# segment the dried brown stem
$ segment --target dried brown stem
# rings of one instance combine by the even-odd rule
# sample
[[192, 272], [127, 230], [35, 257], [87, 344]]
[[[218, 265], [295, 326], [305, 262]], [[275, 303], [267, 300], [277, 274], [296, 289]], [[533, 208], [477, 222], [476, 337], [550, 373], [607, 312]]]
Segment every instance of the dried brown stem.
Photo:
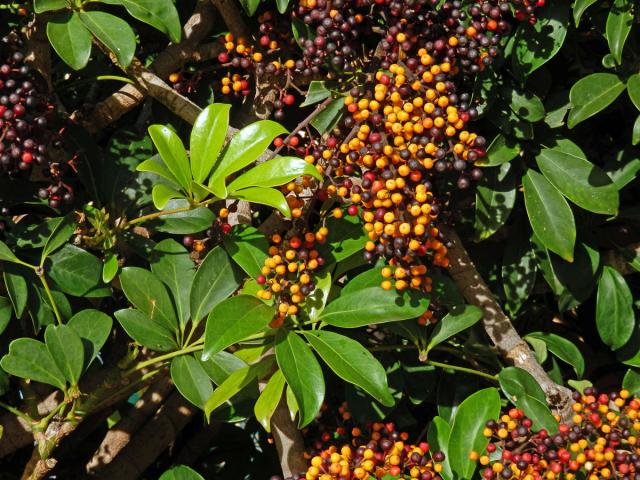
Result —
[[233, 35], [237, 38], [242, 38], [249, 39], [251, 33], [243, 17], [242, 7], [234, 0], [210, 0], [222, 17], [226, 26]]

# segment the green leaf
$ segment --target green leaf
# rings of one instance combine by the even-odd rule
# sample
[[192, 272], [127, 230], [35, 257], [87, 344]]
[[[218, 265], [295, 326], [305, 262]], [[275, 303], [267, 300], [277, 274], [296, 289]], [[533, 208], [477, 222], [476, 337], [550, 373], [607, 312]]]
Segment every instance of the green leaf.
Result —
[[633, 309], [633, 296], [623, 276], [612, 267], [604, 266], [598, 284], [596, 314], [596, 323], [601, 339], [614, 350], [621, 348], [631, 338], [635, 324], [635, 317]]
[[273, 188], [251, 187], [233, 192], [233, 197], [238, 199], [269, 206], [277, 209], [286, 217], [291, 217], [291, 211], [284, 195], [280, 191]]
[[11, 301], [17, 318], [21, 318], [27, 304], [28, 294], [27, 282], [24, 275], [16, 268], [8, 268], [5, 265], [3, 273], [3, 278], [9, 297]]
[[445, 460], [443, 464], [443, 471], [441, 474], [445, 480], [452, 480], [453, 475], [452, 474], [448, 456], [447, 449], [451, 431], [451, 426], [441, 416], [435, 416], [429, 426], [427, 434], [427, 440], [430, 446], [430, 450], [433, 452], [441, 452], [445, 454]]
[[[156, 230], [163, 232], [177, 234], [190, 234], [200, 232], [209, 228], [215, 220], [215, 216], [209, 208], [205, 207], [200, 207], [172, 214], [167, 214], [149, 223]], [[176, 200], [170, 200], [166, 206], [166, 210], [188, 206], [188, 200], [178, 199]]]
[[570, 100], [572, 107], [569, 113], [567, 123], [568, 127], [572, 129], [578, 124], [601, 111], [611, 104], [626, 88], [622, 80], [616, 75], [612, 73], [593, 73], [577, 81], [572, 87], [570, 91]]
[[302, 428], [309, 424], [316, 416], [319, 411], [325, 396], [325, 383], [321, 368], [310, 348], [299, 335], [294, 332], [289, 332], [280, 328], [276, 336], [275, 350], [277, 362], [284, 376], [294, 395], [299, 407], [299, 427]]
[[69, 244], [54, 254], [49, 257], [50, 265], [47, 270], [49, 277], [54, 281], [57, 288], [70, 295], [81, 297], [101, 297], [110, 295], [110, 289], [100, 288], [105, 286], [102, 282], [102, 263], [98, 258], [86, 251], [73, 245]]
[[640, 144], [640, 114], [636, 119], [633, 126], [632, 133], [632, 145], [638, 145], [639, 142]]
[[181, 39], [182, 31], [180, 20], [177, 10], [172, 0], [101, 0], [101, 2], [113, 5], [120, 5], [124, 6], [129, 14], [135, 18], [155, 28], [169, 36], [170, 40], [174, 43], [178, 43]]
[[191, 181], [191, 172], [185, 148], [179, 136], [171, 129], [163, 125], [151, 125], [148, 130], [154, 144], [157, 149], [164, 164], [175, 178], [180, 186], [186, 191], [190, 191]]
[[387, 382], [387, 376], [384, 368], [374, 356], [358, 342], [340, 334], [324, 330], [309, 330], [303, 332], [308, 342], [337, 376], [348, 382], [358, 386], [383, 405], [389, 407], [394, 405], [395, 401], [389, 389]]
[[338, 97], [330, 103], [311, 121], [311, 125], [321, 134], [325, 134], [334, 128], [340, 120], [344, 113], [345, 107], [344, 98]]
[[51, 222], [51, 233], [45, 243], [41, 256], [41, 265], [43, 264], [45, 259], [53, 252], [65, 244], [74, 232], [76, 227], [76, 221], [75, 212], [70, 212], [69, 214], [56, 220]]
[[463, 331], [472, 326], [482, 319], [483, 315], [483, 311], [478, 307], [470, 305], [455, 307], [451, 308], [449, 312], [436, 326], [431, 335], [427, 348], [428, 351], [455, 335]]
[[537, 164], [544, 175], [563, 195], [580, 207], [592, 212], [613, 215], [617, 214], [619, 203], [618, 189], [604, 170], [588, 161], [580, 149], [576, 145], [574, 149], [568, 149], [563, 146], [542, 149], [536, 159]]
[[569, 24], [569, 9], [566, 3], [553, 3], [548, 4], [536, 14], [537, 20], [533, 26], [528, 22], [522, 22], [516, 30], [513, 47], [512, 58], [512, 65], [515, 73], [521, 78], [525, 78], [554, 57], [563, 45]]
[[486, 156], [477, 160], [476, 164], [479, 166], [494, 167], [509, 162], [518, 156], [522, 150], [522, 145], [517, 141], [502, 134], [498, 134], [487, 148]]
[[132, 309], [123, 309], [115, 312], [115, 317], [129, 336], [138, 343], [155, 351], [163, 352], [175, 350], [179, 347], [176, 341], [174, 333], [163, 325], [157, 322], [152, 321], [146, 314], [138, 310]]
[[34, 0], [34, 10], [36, 14], [44, 13], [44, 12], [63, 9], [67, 9], [68, 5], [66, 0]]
[[535, 259], [535, 254], [529, 241], [528, 228], [525, 230], [522, 225], [516, 224], [514, 235], [506, 243], [505, 252], [501, 269], [502, 283], [505, 295], [507, 309], [513, 316], [519, 311], [531, 292], [535, 284], [537, 270]]
[[[331, 91], [327, 87], [327, 82], [314, 80], [310, 82], [309, 87], [307, 91], [307, 95], [303, 103], [300, 104], [300, 107], [304, 107], [315, 104], [324, 100], [331, 96]], [[280, 1], [289, 1], [287, 0], [277, 0]]]
[[152, 191], [152, 197], [153, 203], [156, 209], [160, 210], [164, 209], [167, 203], [172, 199], [180, 199], [184, 198], [184, 195], [176, 190], [164, 184], [160, 183], [154, 185]]
[[240, 2], [243, 7], [249, 16], [253, 16], [255, 13], [259, 5], [261, 0], [240, 0]]
[[622, 388], [626, 389], [630, 392], [632, 396], [637, 396], [640, 392], [640, 373], [635, 369], [629, 369], [625, 375], [622, 384]]
[[67, 325], [81, 338], [84, 354], [84, 370], [87, 369], [107, 340], [111, 331], [113, 324], [112, 318], [100, 311], [93, 309], [86, 309], [77, 313], [68, 321]]
[[499, 168], [484, 169], [484, 175], [478, 185], [476, 192], [475, 227], [475, 231], [480, 240], [486, 240], [505, 224], [509, 217], [515, 203], [516, 193], [516, 181], [515, 168], [509, 163], [504, 163]]
[[252, 335], [260, 332], [266, 328], [274, 316], [275, 310], [255, 297], [247, 295], [238, 295], [222, 301], [215, 306], [209, 315], [206, 324], [204, 346], [202, 357], [205, 361], [214, 355], [230, 346], [243, 340]]
[[314, 275], [315, 288], [310, 295], [307, 296], [305, 300], [305, 307], [310, 319], [315, 321], [318, 320], [321, 313], [324, 309], [330, 293], [332, 285], [331, 275], [329, 271], [327, 271]]
[[545, 246], [569, 261], [573, 261], [573, 253], [576, 235], [575, 221], [570, 207], [558, 190], [541, 174], [533, 170], [528, 170], [523, 179], [524, 194], [526, 210], [534, 232]]
[[264, 367], [260, 364], [252, 365], [236, 370], [232, 373], [216, 388], [211, 396], [207, 400], [204, 407], [205, 415], [209, 418], [212, 412], [236, 395], [247, 386], [255, 380], [257, 376], [261, 373]]
[[92, 43], [91, 34], [81, 21], [77, 13], [73, 12], [74, 13], [57, 14], [51, 17], [47, 25], [46, 31], [49, 41], [56, 52], [65, 63], [75, 70], [81, 70], [86, 66], [90, 58]]
[[4, 371], [12, 375], [22, 378], [29, 379], [42, 383], [48, 384], [60, 389], [64, 389], [66, 384], [64, 375], [57, 366], [44, 343], [30, 338], [20, 338], [11, 342], [9, 346], [9, 352], [0, 361], [0, 365]]
[[267, 251], [269, 247], [269, 242], [263, 234], [253, 227], [246, 225], [236, 225], [229, 234], [225, 235], [223, 239], [225, 249], [236, 263], [249, 275], [254, 279], [261, 274], [261, 270], [267, 257]]
[[328, 304], [320, 315], [319, 319], [328, 324], [344, 328], [355, 328], [368, 325], [404, 320], [418, 317], [424, 313], [429, 305], [429, 298], [420, 292], [414, 290], [406, 291], [401, 294], [394, 290], [385, 290], [380, 287], [371, 287], [343, 295]]
[[630, 98], [637, 109], [640, 110], [640, 73], [637, 73], [630, 76], [627, 81], [627, 92]]
[[166, 330], [170, 332], [177, 331], [178, 321], [175, 314], [174, 307], [166, 288], [152, 272], [138, 267], [124, 267], [119, 278], [125, 295], [131, 304], [141, 311], [145, 313], [150, 320], [160, 325]]
[[209, 175], [221, 151], [225, 141], [227, 130], [229, 126], [229, 113], [232, 105], [224, 104], [212, 104], [207, 107], [198, 115], [191, 131], [190, 144], [190, 159], [193, 178], [196, 182], [202, 183]]
[[508, 400], [517, 406], [517, 401], [522, 397], [527, 395], [536, 399], [542, 402], [546, 402], [546, 397], [544, 392], [533, 376], [525, 370], [517, 367], [506, 367], [501, 370], [498, 376], [500, 386]]
[[310, 176], [322, 181], [322, 177], [316, 168], [311, 164], [302, 159], [295, 157], [276, 157], [276, 158], [260, 164], [235, 179], [228, 187], [229, 192], [232, 194], [238, 190], [250, 187], [271, 187], [283, 185], [299, 177], [306, 176]]
[[500, 412], [500, 397], [496, 388], [488, 388], [479, 391], [466, 398], [460, 405], [454, 418], [449, 439], [447, 452], [454, 477], [458, 480], [471, 479], [477, 463], [469, 459], [470, 451], [483, 452], [489, 442], [488, 438], [483, 435], [483, 431], [488, 420], [497, 418]]
[[279, 13], [284, 14], [286, 11], [288, 7], [290, 0], [276, 0], [276, 2]]
[[545, 109], [543, 104], [539, 97], [528, 91], [518, 90], [508, 85], [501, 90], [501, 95], [508, 104], [512, 111], [521, 118], [530, 122], [536, 122], [545, 118]]
[[227, 254], [219, 245], [209, 252], [199, 267], [195, 276], [190, 294], [191, 316], [193, 323], [199, 323], [218, 304], [223, 300], [230, 296], [240, 285], [239, 276]]
[[205, 403], [213, 393], [213, 387], [210, 379], [202, 366], [193, 356], [188, 355], [185, 355], [174, 358], [171, 362], [170, 372], [172, 380], [183, 397], [199, 408], [204, 408]]
[[169, 289], [173, 298], [180, 324], [183, 328], [190, 318], [190, 293], [195, 275], [195, 267], [187, 250], [181, 245], [173, 239], [166, 239], [155, 245], [150, 260], [150, 264], [151, 270], [155, 276], [161, 280]]
[[177, 178], [169, 171], [161, 161], [160, 157], [156, 155], [150, 159], [144, 161], [139, 164], [136, 168], [137, 171], [142, 172], [149, 172], [159, 176], [165, 179], [173, 184], [177, 187], [179, 186], [179, 182]]
[[[202, 476], [195, 471], [189, 467], [184, 465], [180, 465], [171, 468], [165, 472], [160, 476], [159, 480], [205, 480]], [[150, 0], [155, 1], [157, 0]]]
[[200, 359], [201, 364], [205, 370], [207, 374], [214, 384], [219, 385], [223, 383], [233, 372], [247, 366], [247, 363], [238, 357], [226, 351], [221, 351], [205, 362]]
[[579, 24], [583, 14], [590, 6], [599, 1], [600, 0], [576, 0], [573, 6], [573, 16], [576, 28]]
[[6, 297], [0, 297], [0, 334], [2, 334], [8, 325], [11, 319], [13, 312], [12, 304], [10, 299]]
[[102, 275], [102, 281], [105, 283], [110, 283], [117, 274], [119, 269], [118, 258], [116, 254], [112, 252], [106, 252], [103, 260]]
[[82, 22], [91, 32], [97, 39], [116, 55], [119, 64], [125, 67], [131, 63], [136, 49], [136, 41], [135, 34], [127, 22], [111, 14], [100, 11], [80, 11], [78, 14]]
[[550, 434], [552, 435], [558, 432], [559, 423], [555, 418], [547, 405], [546, 400], [541, 400], [525, 394], [518, 398], [516, 405], [518, 409], [522, 410], [527, 417], [532, 420], [532, 430], [537, 431], [544, 429]]
[[271, 120], [262, 120], [243, 128], [233, 136], [222, 156], [216, 164], [212, 175], [209, 181], [209, 186], [218, 198], [226, 198], [227, 192], [225, 181], [226, 177], [242, 169], [253, 162], [264, 153], [275, 138], [288, 132], [283, 126]]
[[271, 377], [259, 397], [254, 406], [254, 413], [258, 421], [268, 433], [270, 431], [270, 420], [282, 397], [285, 385], [285, 379], [282, 371], [278, 369]]
[[330, 241], [319, 248], [323, 256], [328, 264], [341, 262], [356, 253], [362, 251], [368, 237], [365, 232], [360, 218], [357, 216], [348, 216], [338, 219], [332, 216], [327, 222], [326, 226], [332, 234], [328, 237]]
[[550, 351], [556, 356], [573, 367], [578, 377], [579, 378], [583, 376], [585, 367], [584, 357], [578, 348], [571, 341], [556, 334], [545, 332], [533, 332], [526, 335], [524, 339], [532, 338], [544, 341], [549, 351]]
[[2, 241], [0, 241], [0, 261], [8, 261], [14, 263], [21, 263], [20, 261], [15, 255], [9, 247]]
[[607, 18], [605, 34], [610, 50], [618, 64], [622, 64], [622, 57], [624, 46], [632, 26], [634, 18], [634, 14], [632, 10], [633, 4], [632, 0], [614, 0]]
[[45, 331], [45, 344], [55, 363], [67, 380], [72, 385], [77, 385], [83, 371], [85, 358], [83, 343], [80, 337], [73, 328], [67, 325], [48, 325]]

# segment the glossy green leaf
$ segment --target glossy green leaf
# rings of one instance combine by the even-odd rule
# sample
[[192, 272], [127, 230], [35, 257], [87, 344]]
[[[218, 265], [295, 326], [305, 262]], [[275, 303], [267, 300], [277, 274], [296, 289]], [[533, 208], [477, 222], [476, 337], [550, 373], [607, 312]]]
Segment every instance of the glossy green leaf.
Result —
[[625, 89], [625, 85], [619, 77], [612, 73], [593, 73], [577, 81], [572, 87], [570, 91], [570, 100], [572, 107], [569, 113], [567, 124], [569, 128], [573, 128], [578, 124], [603, 110], [613, 102]]
[[276, 0], [276, 2], [279, 13], [284, 14], [286, 11], [288, 7], [290, 0]]
[[212, 104], [207, 107], [198, 115], [191, 131], [190, 144], [190, 160], [193, 179], [197, 182], [203, 183], [209, 175], [223, 147], [229, 125], [229, 116], [231, 105], [225, 104]]
[[522, 150], [522, 146], [518, 141], [506, 136], [503, 134], [498, 134], [487, 148], [486, 156], [477, 160], [476, 164], [479, 166], [494, 167], [509, 162], [518, 156]]
[[2, 334], [8, 325], [13, 315], [13, 309], [11, 301], [9, 298], [0, 296], [0, 334]]
[[178, 323], [173, 305], [166, 288], [152, 272], [138, 267], [124, 267], [120, 275], [120, 283], [127, 299], [140, 311], [145, 313], [150, 320], [160, 325], [166, 330], [170, 332], [177, 331]]
[[83, 343], [80, 337], [70, 325], [48, 325], [45, 331], [45, 343], [48, 350], [56, 365], [60, 370], [71, 385], [77, 385], [83, 371], [85, 358]]
[[485, 424], [488, 420], [497, 418], [500, 412], [500, 397], [496, 388], [488, 388], [479, 391], [466, 398], [459, 406], [454, 418], [448, 444], [448, 451], [449, 461], [455, 480], [471, 479], [477, 464], [468, 458], [470, 451], [483, 452], [490, 440], [483, 435]]
[[153, 186], [152, 193], [152, 198], [154, 206], [159, 210], [163, 210], [168, 202], [172, 199], [184, 198], [184, 195], [176, 190], [164, 184], [159, 183]]
[[311, 125], [321, 134], [325, 134], [334, 128], [340, 120], [346, 110], [343, 97], [339, 97], [335, 99], [325, 108], [311, 121]]
[[622, 64], [622, 57], [624, 46], [632, 26], [634, 18], [633, 7], [633, 0], [614, 0], [607, 17], [605, 34], [610, 50], [618, 64]]
[[544, 429], [550, 434], [554, 434], [558, 432], [559, 423], [555, 418], [547, 405], [546, 400], [540, 400], [529, 395], [526, 394], [519, 397], [516, 403], [517, 408], [523, 411], [526, 416], [532, 420], [532, 430], [537, 431]]
[[28, 296], [28, 289], [25, 277], [19, 269], [15, 268], [8, 268], [5, 264], [3, 274], [3, 280], [17, 318], [21, 318], [27, 304]]
[[215, 166], [209, 182], [209, 186], [219, 198], [226, 198], [227, 192], [225, 180], [227, 176], [242, 169], [253, 162], [264, 153], [275, 138], [287, 132], [285, 128], [279, 124], [270, 120], [262, 120], [249, 125], [235, 134]]
[[604, 266], [598, 284], [596, 314], [596, 324], [602, 341], [614, 350], [621, 348], [631, 338], [635, 324], [635, 317], [633, 307], [633, 296], [623, 276], [612, 267]]
[[577, 150], [560, 147], [542, 149], [536, 159], [537, 164], [544, 175], [559, 191], [575, 204], [591, 212], [614, 215], [618, 212], [619, 200], [618, 189], [604, 170], [588, 161], [583, 153], [576, 146]]
[[526, 335], [525, 339], [532, 338], [544, 341], [549, 351], [559, 358], [573, 367], [578, 377], [579, 378], [583, 376], [585, 367], [584, 357], [576, 345], [569, 340], [554, 333], [542, 332], [533, 332]]
[[427, 349], [430, 350], [448, 339], [472, 326], [482, 319], [483, 315], [483, 311], [478, 307], [471, 305], [465, 305], [451, 308], [449, 312], [435, 327], [430, 337]]
[[232, 345], [243, 340], [252, 335], [260, 332], [266, 328], [274, 316], [275, 310], [254, 296], [244, 295], [238, 295], [222, 301], [215, 306], [209, 315], [206, 323], [204, 348], [202, 356], [202, 360], [207, 360], [214, 355]]
[[191, 184], [191, 171], [185, 148], [179, 136], [172, 130], [166, 126], [162, 125], [151, 125], [148, 130], [153, 142], [159, 153], [166, 167], [184, 190], [189, 191]]
[[334, 232], [329, 237], [329, 242], [319, 248], [327, 264], [341, 262], [351, 256], [362, 251], [368, 237], [363, 227], [361, 220], [358, 216], [346, 216], [340, 219], [333, 217], [329, 218], [326, 225], [330, 232]]
[[516, 177], [515, 168], [509, 163], [504, 163], [499, 168], [484, 169], [484, 175], [477, 187], [476, 192], [475, 227], [476, 234], [481, 241], [487, 239], [503, 226], [508, 219], [515, 203], [516, 195]]
[[182, 29], [178, 12], [172, 0], [101, 0], [101, 2], [113, 5], [120, 5], [124, 6], [130, 15], [144, 23], [150, 25], [169, 36], [170, 40], [176, 44], [180, 41], [182, 34]]
[[[304, 107], [315, 104], [324, 100], [331, 96], [331, 91], [327, 87], [327, 82], [314, 80], [310, 82], [306, 97], [303, 103], [300, 104], [300, 107]], [[287, 0], [278, 0], [281, 1], [289, 1]]]
[[576, 27], [579, 25], [582, 16], [587, 9], [592, 5], [600, 0], [576, 0], [573, 6], [573, 16]]
[[46, 241], [41, 256], [41, 265], [47, 257], [56, 250], [64, 245], [69, 239], [74, 232], [76, 227], [76, 217], [75, 212], [71, 212], [64, 217], [57, 219], [50, 224], [51, 232]]
[[632, 145], [637, 146], [640, 142], [640, 114], [636, 119], [633, 126], [632, 133]]
[[567, 202], [557, 189], [541, 174], [533, 170], [529, 170], [523, 178], [524, 195], [526, 210], [533, 230], [543, 244], [549, 249], [557, 253], [568, 261], [573, 261], [576, 232], [575, 222], [572, 211]]
[[247, 386], [256, 380], [256, 379], [263, 371], [262, 365], [249, 365], [249, 366], [236, 370], [232, 373], [216, 388], [211, 396], [207, 400], [204, 407], [205, 415], [209, 418], [212, 412], [236, 395]]
[[251, 187], [233, 192], [233, 197], [238, 199], [269, 206], [278, 210], [286, 217], [290, 217], [292, 213], [284, 195], [280, 191], [273, 188]]
[[537, 21], [532, 25], [528, 22], [522, 22], [518, 27], [515, 34], [512, 55], [512, 65], [515, 72], [520, 78], [525, 78], [554, 57], [563, 45], [569, 24], [569, 7], [565, 2], [557, 3], [553, 2], [546, 5], [540, 12], [536, 12]]
[[205, 480], [202, 476], [195, 471], [189, 467], [184, 465], [180, 465], [171, 468], [165, 472], [160, 476], [159, 480]]
[[125, 309], [114, 312], [115, 317], [129, 336], [138, 343], [155, 351], [163, 352], [174, 350], [178, 348], [174, 333], [161, 324], [152, 320], [144, 313], [139, 310], [133, 309]]
[[48, 384], [60, 389], [64, 389], [66, 385], [65, 377], [56, 364], [44, 343], [30, 338], [20, 338], [11, 342], [9, 346], [9, 352], [0, 361], [0, 366], [6, 372], [12, 375], [22, 378], [29, 379], [42, 383]]
[[270, 430], [270, 421], [273, 414], [279, 403], [282, 398], [285, 385], [285, 379], [282, 371], [278, 369], [271, 377], [259, 397], [254, 406], [254, 413], [258, 421], [268, 433]]
[[235, 262], [249, 275], [254, 279], [261, 274], [261, 269], [267, 256], [267, 251], [269, 247], [269, 243], [266, 236], [253, 227], [246, 225], [236, 225], [229, 234], [225, 235], [223, 239], [225, 249]]
[[[191, 210], [164, 215], [149, 223], [155, 230], [168, 233], [177, 234], [190, 234], [200, 232], [210, 228], [215, 219], [213, 212], [208, 207], [199, 207]], [[187, 200], [178, 199], [170, 200], [167, 204], [165, 210], [184, 207], [189, 204]]]
[[223, 300], [230, 296], [240, 286], [239, 276], [233, 264], [224, 250], [220, 247], [216, 247], [208, 253], [198, 269], [195, 276], [190, 294], [191, 316], [192, 320], [196, 323], [200, 321], [211, 312], [213, 308]]
[[640, 392], [640, 373], [635, 369], [629, 369], [626, 373], [623, 379], [622, 387], [630, 392], [632, 396], [637, 396]]
[[517, 367], [506, 367], [501, 370], [498, 376], [500, 386], [504, 393], [507, 399], [516, 405], [518, 400], [525, 395], [532, 397], [542, 402], [546, 402], [546, 398], [544, 392], [533, 376], [525, 370]]
[[228, 191], [232, 194], [238, 190], [250, 187], [271, 187], [283, 185], [290, 181], [302, 176], [310, 176], [322, 181], [322, 177], [316, 168], [311, 164], [300, 158], [294, 157], [276, 157], [276, 158], [260, 164], [240, 176], [228, 185]]
[[630, 98], [637, 109], [640, 110], [640, 73], [637, 73], [630, 76], [627, 80], [627, 92]]
[[8, 261], [14, 263], [20, 263], [20, 261], [15, 255], [12, 251], [4, 242], [0, 241], [0, 261]]
[[102, 273], [102, 281], [105, 283], [110, 283], [114, 279], [118, 272], [119, 268], [118, 258], [116, 254], [112, 252], [105, 252], [105, 256], [103, 260]]
[[82, 70], [87, 64], [90, 57], [92, 44], [91, 33], [85, 26], [80, 19], [77, 13], [71, 13], [57, 14], [51, 17], [47, 24], [46, 31], [49, 41], [56, 52], [65, 63], [75, 70]]
[[506, 303], [506, 307], [512, 315], [516, 314], [529, 296], [535, 284], [537, 270], [534, 252], [529, 241], [528, 228], [525, 230], [522, 225], [516, 224], [515, 231], [506, 244], [501, 270], [502, 282]]
[[253, 16], [257, 10], [260, 4], [260, 0], [240, 0], [240, 2], [242, 6], [245, 10], [249, 16]]
[[319, 411], [325, 396], [325, 383], [321, 368], [310, 348], [299, 335], [294, 332], [289, 332], [280, 328], [276, 336], [275, 350], [277, 362], [284, 376], [294, 395], [298, 405], [300, 415], [298, 424], [301, 429], [310, 423], [316, 416]]
[[167, 180], [173, 184], [178, 187], [180, 182], [178, 180], [165, 166], [165, 164], [161, 162], [159, 156], [155, 156], [150, 159], [144, 161], [137, 166], [135, 170], [142, 172], [149, 172], [157, 175]]
[[447, 449], [451, 431], [451, 427], [446, 420], [439, 416], [435, 416], [429, 426], [427, 433], [427, 439], [431, 452], [437, 452], [439, 451], [445, 454], [445, 459], [443, 463], [443, 471], [440, 473], [444, 480], [452, 480], [453, 476], [449, 462]]
[[247, 366], [247, 363], [237, 356], [225, 351], [221, 351], [206, 361], [199, 360], [207, 374], [214, 384], [219, 385], [223, 383], [233, 372]]
[[94, 309], [86, 309], [77, 313], [68, 321], [67, 325], [75, 331], [77, 335], [81, 338], [84, 352], [84, 369], [87, 369], [107, 340], [111, 331], [113, 324], [111, 317], [104, 313]]
[[110, 295], [110, 290], [104, 287], [102, 280], [102, 264], [99, 259], [87, 251], [73, 245], [69, 244], [49, 257], [50, 265], [47, 262], [47, 273], [57, 288], [67, 294], [80, 297], [84, 296], [89, 297], [101, 297]]
[[412, 290], [399, 295], [396, 290], [385, 290], [380, 287], [371, 287], [343, 295], [328, 304], [320, 315], [319, 319], [328, 324], [344, 328], [355, 328], [368, 325], [405, 320], [418, 317], [428, 308], [429, 298], [420, 292]]
[[305, 306], [310, 319], [315, 321], [318, 320], [321, 313], [324, 309], [328, 300], [332, 285], [332, 278], [329, 271], [325, 271], [314, 275], [315, 288], [310, 295], [307, 296], [305, 300]]
[[133, 31], [127, 22], [114, 15], [100, 11], [80, 11], [78, 15], [81, 21], [95, 37], [111, 51], [116, 55], [119, 64], [125, 67], [131, 63], [136, 49], [136, 39]]
[[384, 406], [393, 406], [395, 402], [388, 386], [386, 373], [384, 368], [374, 356], [358, 342], [340, 334], [324, 330], [307, 330], [304, 334], [308, 342], [335, 374], [344, 380], [360, 387]]
[[161, 280], [169, 289], [172, 295], [178, 318], [181, 326], [184, 327], [190, 318], [190, 293], [195, 275], [195, 266], [187, 250], [181, 245], [173, 239], [166, 239], [155, 245], [150, 260], [150, 264], [151, 270], [155, 276]]
[[68, 5], [66, 0], [34, 0], [34, 11], [38, 14], [46, 12], [55, 10], [66, 9]]
[[536, 122], [542, 120], [545, 116], [545, 109], [543, 104], [539, 97], [529, 91], [516, 89], [508, 85], [501, 90], [501, 95], [508, 104], [512, 111], [521, 118], [530, 122]]
[[187, 355], [183, 355], [172, 359], [170, 370], [171, 378], [179, 392], [190, 402], [199, 408], [204, 408], [205, 402], [209, 399], [213, 392], [213, 387], [210, 379], [202, 366], [193, 356]]

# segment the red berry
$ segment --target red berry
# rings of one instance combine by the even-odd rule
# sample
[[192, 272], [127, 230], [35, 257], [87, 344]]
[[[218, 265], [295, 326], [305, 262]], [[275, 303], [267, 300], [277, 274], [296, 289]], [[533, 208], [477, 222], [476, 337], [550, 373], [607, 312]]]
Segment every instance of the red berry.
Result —
[[232, 230], [232, 225], [231, 225], [227, 223], [223, 223], [221, 227], [224, 234], [227, 234], [231, 232]]
[[275, 147], [279, 148], [284, 144], [284, 140], [280, 137], [278, 137], [274, 139], [274, 143], [273, 141]]
[[350, 205], [347, 210], [347, 212], [350, 216], [354, 216], [358, 214], [358, 207], [354, 205]]
[[284, 96], [283, 101], [284, 104], [290, 106], [294, 104], [295, 100], [295, 99], [294, 95], [290, 94], [288, 94]]
[[256, 278], [256, 282], [260, 285], [264, 285], [266, 282], [266, 278], [265, 276], [261, 274]]
[[221, 63], [225, 63], [229, 62], [229, 57], [228, 53], [224, 52], [223, 52], [218, 55], [218, 61]]

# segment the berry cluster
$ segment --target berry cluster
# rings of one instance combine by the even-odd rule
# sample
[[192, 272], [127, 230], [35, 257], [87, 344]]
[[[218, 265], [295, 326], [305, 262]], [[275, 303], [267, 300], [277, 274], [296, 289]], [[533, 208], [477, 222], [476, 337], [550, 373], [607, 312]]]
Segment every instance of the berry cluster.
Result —
[[301, 235], [293, 235], [285, 239], [279, 233], [271, 236], [271, 245], [268, 252], [269, 257], [265, 260], [261, 275], [256, 278], [258, 284], [265, 287], [258, 292], [258, 297], [264, 300], [276, 299], [277, 313], [270, 326], [276, 328], [280, 327], [288, 316], [295, 316], [298, 312], [299, 306], [315, 288], [314, 272], [324, 265], [325, 261], [317, 249], [317, 245], [325, 242], [328, 234], [327, 227], [322, 227], [316, 233], [308, 232]]
[[477, 452], [471, 452], [470, 458], [479, 462], [484, 467], [481, 473], [484, 479], [524, 479], [528, 480], [559, 479], [571, 480], [581, 478], [592, 480], [612, 478], [630, 480], [637, 478], [640, 471], [640, 449], [637, 444], [640, 427], [640, 400], [632, 397], [626, 389], [608, 395], [603, 393], [599, 394], [595, 388], [587, 387], [582, 395], [576, 392], [572, 424], [559, 424], [556, 434], [545, 430], [533, 431], [533, 423], [521, 410], [513, 409], [499, 419], [487, 422], [484, 434], [491, 439], [485, 454], [480, 456]]
[[381, 479], [388, 475], [398, 478], [409, 478], [421, 480], [441, 480], [439, 473], [442, 469], [441, 463], [446, 458], [442, 452], [431, 452], [428, 444], [423, 442], [418, 445], [407, 444], [408, 434], [397, 432], [393, 423], [385, 423], [376, 422], [369, 426], [369, 441], [364, 443], [363, 433], [357, 427], [352, 430], [353, 441], [339, 449], [333, 444], [311, 457], [305, 480]]

